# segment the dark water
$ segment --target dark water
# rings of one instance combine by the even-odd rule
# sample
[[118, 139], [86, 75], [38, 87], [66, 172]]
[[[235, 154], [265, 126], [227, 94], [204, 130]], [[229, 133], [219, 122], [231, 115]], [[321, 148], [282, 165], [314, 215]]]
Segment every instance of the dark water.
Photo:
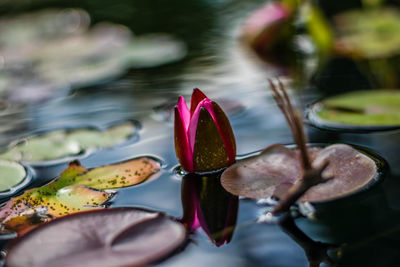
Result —
[[[251, 60], [237, 42], [240, 24], [247, 15], [264, 1], [215, 0], [189, 1], [178, 0], [166, 1], [64, 1], [14, 1], [5, 1], [0, 7], [2, 14], [13, 14], [45, 7], [78, 7], [86, 9], [92, 17], [93, 22], [108, 20], [129, 26], [135, 33], [164, 32], [173, 34], [187, 43], [189, 54], [183, 61], [162, 67], [144, 70], [133, 70], [117, 80], [96, 86], [77, 89], [64, 96], [49, 100], [39, 105], [16, 107], [16, 112], [1, 118], [10, 126], [2, 134], [0, 142], [4, 145], [17, 137], [38, 130], [85, 124], [91, 124], [101, 127], [117, 120], [134, 119], [141, 123], [140, 137], [137, 143], [96, 152], [81, 160], [83, 166], [92, 167], [116, 162], [142, 155], [150, 155], [161, 159], [163, 163], [162, 176], [156, 180], [132, 187], [119, 190], [112, 202], [112, 206], [137, 206], [162, 211], [178, 218], [182, 218], [181, 189], [182, 178], [173, 171], [177, 164], [173, 143], [173, 123], [169, 114], [179, 95], [189, 96], [193, 87], [201, 88], [210, 98], [217, 100], [226, 109], [234, 130], [238, 146], [238, 154], [246, 154], [276, 143], [293, 143], [283, 117], [275, 105], [267, 88], [265, 77], [275, 74], [275, 70], [262, 68]], [[318, 262], [329, 258], [340, 266], [398, 266], [400, 233], [400, 187], [399, 177], [389, 175], [382, 184], [362, 196], [339, 203], [319, 207], [321, 218], [315, 221], [303, 218], [295, 220], [299, 228], [289, 220], [280, 225], [276, 224], [257, 224], [256, 220], [266, 211], [267, 207], [252, 200], [240, 199], [236, 226], [230, 244], [215, 247], [203, 229], [199, 229], [191, 236], [192, 240], [184, 250], [159, 265], [169, 266], [309, 266], [308, 258]], [[306, 104], [331, 91], [334, 83], [339, 88], [353, 77], [352, 83], [361, 88], [365, 87], [365, 77], [355, 75], [351, 64], [340, 62], [350, 69], [344, 73], [341, 67], [338, 75], [329, 69], [314, 82], [324, 90], [320, 91], [309, 85], [299, 98]], [[56, 176], [65, 168], [66, 164], [35, 169], [41, 183]], [[346, 141], [346, 137], [333, 137], [326, 133], [318, 133], [311, 128], [310, 142], [325, 142]], [[348, 140], [373, 148], [380, 147], [380, 143], [353, 141], [361, 139], [355, 135]], [[328, 5], [328, 13], [337, 11]], [[390, 152], [390, 157], [398, 158], [397, 154]], [[386, 149], [382, 148], [378, 152], [385, 153]], [[208, 201], [214, 202], [211, 194]], [[393, 137], [383, 137], [387, 141]]]

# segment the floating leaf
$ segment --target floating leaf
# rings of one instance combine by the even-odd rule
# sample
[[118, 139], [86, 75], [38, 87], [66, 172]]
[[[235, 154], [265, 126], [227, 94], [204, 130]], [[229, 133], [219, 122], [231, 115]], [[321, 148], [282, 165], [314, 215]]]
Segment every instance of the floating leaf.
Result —
[[[251, 198], [264, 198], [274, 196], [280, 198], [286, 193], [288, 189], [302, 177], [304, 171], [301, 164], [299, 151], [296, 149], [290, 149], [280, 145], [275, 145], [268, 148], [258, 155], [241, 161], [231, 166], [222, 174], [221, 181], [224, 188], [230, 193]], [[358, 191], [371, 182], [377, 176], [377, 166], [374, 160], [353, 148], [347, 145], [341, 144], [335, 144], [324, 148], [314, 147], [308, 150], [314, 167], [322, 166], [326, 162], [330, 163], [323, 173], [323, 177], [335, 177], [329, 181], [313, 187], [306, 192], [299, 200], [304, 201], [319, 202], [339, 198]]]
[[130, 122], [126, 122], [121, 124], [110, 127], [104, 131], [100, 131], [95, 129], [78, 129], [69, 133], [68, 135], [68, 139], [78, 142], [82, 149], [103, 148], [111, 147], [117, 144], [122, 143], [130, 138], [133, 134], [135, 130], [135, 125]]
[[400, 126], [400, 90], [368, 90], [366, 91], [359, 91], [347, 93], [328, 98], [322, 101], [317, 103], [310, 108], [309, 119], [318, 124], [330, 124], [338, 126], [342, 125], [355, 126]]
[[398, 9], [385, 7], [386, 8], [373, 8], [353, 10], [337, 15], [334, 20], [338, 34], [336, 47], [340, 52], [359, 57], [374, 58], [383, 58], [399, 54], [400, 50], [400, 38], [399, 34], [400, 28], [400, 12]]
[[144, 68], [155, 67], [180, 60], [180, 59], [184, 58], [187, 52], [186, 47], [184, 43], [166, 34], [149, 34], [137, 37], [136, 37], [129, 47], [125, 55], [126, 59], [131, 66], [137, 68]]
[[76, 162], [72, 162], [68, 168], [62, 173], [58, 179], [44, 186], [26, 191], [23, 195], [11, 199], [5, 206], [0, 209], [0, 220], [3, 226], [8, 229], [17, 231], [21, 233], [42, 222], [57, 217], [76, 212], [100, 207], [102, 203], [108, 200], [112, 194], [106, 192], [98, 191], [104, 189], [118, 188], [135, 185], [148, 179], [160, 169], [159, 163], [149, 158], [139, 158], [117, 164], [109, 165], [88, 170]]
[[132, 122], [126, 122], [113, 126], [103, 131], [101, 131], [95, 128], [78, 128], [71, 130], [60, 130], [52, 131], [39, 135], [29, 137], [18, 143], [3, 154], [0, 154], [0, 158], [4, 159], [27, 162], [35, 162], [46, 161], [64, 158], [69, 156], [78, 155], [86, 150], [100, 148], [106, 148], [123, 142], [129, 139], [134, 134], [136, 127]]
[[67, 140], [67, 135], [66, 131], [55, 131], [44, 134], [36, 136], [30, 137], [20, 142], [14, 146], [4, 153], [0, 155], [0, 158], [4, 159], [27, 162], [33, 162], [49, 160], [66, 157], [70, 155], [78, 155], [81, 151], [79, 144], [75, 141], [71, 140]]
[[81, 175], [78, 175], [73, 178], [75, 184], [82, 184], [100, 190], [115, 188], [120, 188], [140, 183], [144, 181], [157, 172], [158, 172], [160, 167], [158, 163], [148, 158], [140, 158], [135, 160], [131, 160], [123, 163], [99, 167]]
[[161, 213], [132, 208], [112, 208], [80, 213], [64, 217], [42, 226], [30, 232], [14, 242], [9, 246], [6, 261], [6, 266], [105, 266], [109, 267], [116, 266], [144, 266], [164, 258], [173, 252], [183, 244], [187, 238], [187, 233], [182, 224], [173, 220]]
[[10, 161], [2, 160], [0, 160], [0, 192], [8, 190], [22, 182], [26, 177], [27, 174], [24, 167], [18, 163]]
[[186, 47], [184, 43], [166, 34], [154, 34], [141, 37], [135, 37], [129, 28], [122, 25], [100, 22], [89, 28], [90, 21], [88, 13], [79, 9], [68, 9], [64, 10], [49, 10], [0, 19], [0, 53], [5, 62], [0, 75], [0, 93], [9, 100], [24, 103], [39, 102], [47, 99], [57, 91], [62, 92], [72, 87], [77, 88], [96, 84], [113, 79], [125, 73], [129, 68], [154, 67], [174, 62], [183, 58], [186, 54]]

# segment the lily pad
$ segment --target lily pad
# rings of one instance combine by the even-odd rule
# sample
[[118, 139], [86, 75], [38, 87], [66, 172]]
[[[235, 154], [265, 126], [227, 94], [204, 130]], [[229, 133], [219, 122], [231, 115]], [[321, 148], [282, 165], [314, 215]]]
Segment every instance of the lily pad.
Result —
[[132, 122], [125, 122], [111, 127], [103, 131], [101, 131], [95, 128], [78, 128], [71, 130], [57, 130], [48, 132], [40, 135], [29, 137], [13, 146], [8, 150], [2, 154], [0, 154], [0, 159], [28, 162], [37, 162], [54, 160], [64, 158], [70, 156], [75, 156], [83, 153], [89, 150], [107, 148], [122, 143], [130, 138], [134, 134], [136, 127]]
[[135, 68], [146, 68], [155, 67], [163, 65], [167, 63], [172, 63], [177, 61], [185, 57], [187, 52], [185, 44], [173, 37], [166, 34], [159, 33], [157, 34], [149, 34], [141, 36], [134, 38], [134, 40], [129, 46], [125, 55], [127, 62], [127, 64]]
[[352, 55], [357, 57], [376, 58], [384, 58], [389, 56], [398, 55], [400, 52], [400, 35], [398, 34], [400, 30], [400, 13], [399, 9], [386, 7], [384, 8], [374, 8], [353, 10], [337, 15], [334, 19], [337, 32], [337, 40], [336, 47], [340, 52]]
[[[281, 198], [288, 190], [293, 185], [302, 177], [304, 171], [300, 159], [300, 152], [296, 149], [291, 149], [281, 145], [273, 145], [256, 156], [245, 159], [231, 166], [222, 174], [221, 181], [223, 187], [229, 192], [235, 195], [251, 198], [261, 198], [274, 197]], [[306, 192], [299, 201], [321, 202], [335, 199], [343, 197], [359, 191], [373, 181], [378, 176], [378, 169], [375, 161], [366, 155], [348, 145], [340, 144], [334, 144], [324, 148], [318, 147], [312, 147], [308, 150], [312, 163], [315, 168], [322, 166], [325, 162], [329, 162], [328, 166], [322, 174], [323, 177], [333, 177], [333, 179], [313, 187]]]
[[101, 131], [94, 129], [79, 129], [69, 132], [67, 139], [78, 142], [81, 148], [81, 149], [106, 148], [122, 143], [129, 139], [134, 133], [136, 128], [134, 124], [130, 122], [127, 122], [110, 127], [103, 131]]
[[341, 125], [345, 126], [364, 127], [400, 127], [400, 90], [387, 90], [383, 89], [379, 90], [357, 91], [339, 95], [332, 97], [326, 99], [313, 105], [310, 110], [308, 116], [311, 121], [318, 125], [330, 125], [340, 127]]
[[6, 191], [9, 190], [19, 184], [26, 178], [27, 174], [27, 173], [24, 167], [18, 163], [10, 161], [0, 160], [0, 192]]
[[187, 233], [183, 225], [161, 213], [133, 208], [112, 208], [80, 213], [63, 217], [36, 229], [18, 239], [9, 246], [6, 261], [7, 266], [102, 266], [106, 267], [121, 266], [144, 266], [163, 259], [185, 243], [187, 237]]
[[17, 231], [21, 233], [42, 222], [47, 221], [53, 218], [69, 214], [84, 210], [98, 208], [113, 195], [109, 192], [99, 191], [106, 189], [115, 189], [134, 185], [142, 182], [148, 179], [160, 170], [159, 163], [149, 158], [139, 158], [120, 163], [96, 168], [88, 170], [76, 162], [72, 162], [68, 168], [62, 173], [58, 179], [44, 186], [29, 190], [20, 196], [13, 198], [4, 206], [0, 210], [0, 219], [1, 223], [6, 229]]
[[186, 56], [186, 47], [183, 42], [167, 34], [154, 34], [137, 37], [125, 26], [111, 23], [99, 22], [89, 28], [90, 20], [88, 13], [80, 9], [73, 9], [59, 10], [53, 9], [0, 19], [0, 53], [5, 62], [0, 77], [0, 92], [2, 96], [14, 102], [31, 103], [37, 103], [47, 99], [64, 89], [84, 87], [104, 82], [122, 75], [130, 68], [155, 67], [177, 61]]

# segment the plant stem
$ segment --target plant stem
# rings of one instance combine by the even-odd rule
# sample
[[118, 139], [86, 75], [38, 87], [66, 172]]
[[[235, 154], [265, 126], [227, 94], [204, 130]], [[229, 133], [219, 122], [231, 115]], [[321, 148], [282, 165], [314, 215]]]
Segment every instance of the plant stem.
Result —
[[300, 155], [304, 172], [303, 177], [296, 182], [274, 208], [272, 212], [274, 215], [289, 211], [291, 205], [292, 205], [310, 188], [320, 183], [325, 182], [331, 178], [325, 180], [322, 176], [322, 173], [328, 165], [328, 162], [321, 167], [317, 168], [313, 168], [307, 151], [306, 140], [306, 136], [302, 122], [302, 118], [299, 111], [296, 110], [291, 103], [290, 99], [282, 82], [277, 78], [279, 87], [276, 87], [272, 80], [268, 79], [275, 101], [282, 112], [289, 126], [293, 136], [293, 138], [297, 146], [300, 151]]

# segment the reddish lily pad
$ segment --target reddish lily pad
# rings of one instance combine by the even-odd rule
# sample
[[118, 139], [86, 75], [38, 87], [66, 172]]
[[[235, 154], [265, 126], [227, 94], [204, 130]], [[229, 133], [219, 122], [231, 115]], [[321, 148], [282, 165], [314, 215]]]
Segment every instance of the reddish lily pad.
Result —
[[79, 213], [55, 220], [30, 232], [14, 242], [9, 246], [6, 261], [7, 266], [102, 266], [106, 267], [119, 266], [143, 266], [162, 259], [169, 255], [182, 245], [187, 240], [187, 232], [182, 224], [160, 213], [156, 212], [133, 208], [112, 208]]
[[23, 195], [11, 199], [5, 206], [0, 209], [0, 219], [1, 223], [6, 229], [16, 231], [22, 233], [34, 226], [42, 222], [47, 221], [53, 218], [77, 212], [101, 207], [101, 204], [108, 200], [112, 195], [111, 193], [100, 191], [99, 190], [120, 188], [134, 185], [142, 182], [148, 179], [160, 170], [160, 166], [158, 162], [148, 158], [138, 158], [117, 164], [109, 165], [88, 170], [82, 166], [77, 162], [72, 162], [68, 168], [62, 173], [58, 179], [44, 186], [26, 191]]
[[[258, 155], [244, 160], [237, 163], [228, 168], [222, 175], [221, 182], [224, 188], [229, 192], [233, 194], [250, 198], [282, 197], [292, 185], [296, 183], [303, 175], [304, 170], [301, 164], [299, 151], [296, 149], [290, 149], [281, 145], [273, 145]], [[314, 147], [308, 149], [313, 167], [317, 167], [321, 166], [326, 162], [330, 163], [323, 173], [323, 177], [334, 177], [331, 180], [313, 187], [306, 192], [300, 199], [300, 201], [320, 202], [334, 199], [342, 197], [358, 191], [372, 181], [377, 176], [377, 166], [374, 160], [350, 146], [342, 144], [335, 144], [324, 148]]]

